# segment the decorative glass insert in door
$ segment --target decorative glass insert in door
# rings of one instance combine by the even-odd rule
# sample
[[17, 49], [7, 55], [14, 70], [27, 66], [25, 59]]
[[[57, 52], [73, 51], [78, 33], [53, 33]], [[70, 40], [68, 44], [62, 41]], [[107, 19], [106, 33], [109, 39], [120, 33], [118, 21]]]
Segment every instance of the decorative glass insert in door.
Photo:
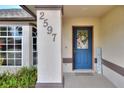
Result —
[[88, 49], [88, 31], [86, 30], [78, 30], [77, 33], [77, 49]]

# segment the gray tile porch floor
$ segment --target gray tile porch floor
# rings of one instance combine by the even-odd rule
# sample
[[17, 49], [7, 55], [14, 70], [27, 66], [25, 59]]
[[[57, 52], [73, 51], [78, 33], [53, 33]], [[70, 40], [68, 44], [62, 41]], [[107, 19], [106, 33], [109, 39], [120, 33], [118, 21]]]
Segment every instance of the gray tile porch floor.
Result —
[[95, 74], [91, 73], [68, 73], [64, 74], [64, 87], [67, 88], [115, 88], [115, 86], [106, 78], [102, 75]]

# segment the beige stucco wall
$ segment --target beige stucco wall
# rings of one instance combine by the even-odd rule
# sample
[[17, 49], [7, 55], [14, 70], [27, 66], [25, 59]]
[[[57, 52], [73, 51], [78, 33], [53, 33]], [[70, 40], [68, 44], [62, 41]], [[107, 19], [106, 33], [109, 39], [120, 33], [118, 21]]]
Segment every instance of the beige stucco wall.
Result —
[[93, 27], [94, 37], [94, 48], [99, 47], [99, 33], [100, 29], [99, 25], [100, 23], [99, 18], [63, 18], [62, 22], [63, 20], [63, 24], [62, 27], [63, 25], [62, 30], [62, 50], [63, 58], [72, 58], [72, 26], [93, 26], [94, 28]]
[[120, 66], [124, 67], [124, 6], [119, 6], [115, 8], [101, 18], [101, 23], [100, 21], [101, 25], [100, 23], [101, 26], [100, 37], [100, 44], [103, 50], [103, 58]]
[[[119, 6], [115, 8], [101, 18], [101, 22], [100, 22], [101, 27], [100, 36], [100, 44], [102, 48], [102, 57], [107, 60], [113, 63], [122, 67], [124, 67], [124, 6]], [[103, 66], [103, 75], [105, 76], [118, 87], [124, 87], [124, 77], [121, 75], [117, 73], [109, 68], [105, 66]]]

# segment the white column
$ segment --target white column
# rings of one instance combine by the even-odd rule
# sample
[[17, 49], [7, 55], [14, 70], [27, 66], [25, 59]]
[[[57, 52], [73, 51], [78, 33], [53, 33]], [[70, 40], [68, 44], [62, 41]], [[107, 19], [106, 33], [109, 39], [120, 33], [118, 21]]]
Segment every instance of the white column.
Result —
[[29, 24], [25, 25], [23, 27], [23, 49], [22, 47], [23, 51], [23, 60], [22, 63], [23, 61], [23, 66], [28, 67], [32, 66], [31, 65], [32, 59], [32, 35], [31, 26], [30, 28]]
[[37, 83], [36, 87], [62, 87], [62, 65], [61, 48], [61, 9], [59, 8], [55, 9], [55, 10], [51, 8], [51, 9], [42, 8], [38, 10], [37, 11], [37, 26], [38, 36], [37, 40], [38, 56], [38, 76]]
[[97, 61], [96, 68], [98, 74], [102, 74], [102, 48], [97, 48], [96, 51], [97, 56], [96, 54], [97, 57]]

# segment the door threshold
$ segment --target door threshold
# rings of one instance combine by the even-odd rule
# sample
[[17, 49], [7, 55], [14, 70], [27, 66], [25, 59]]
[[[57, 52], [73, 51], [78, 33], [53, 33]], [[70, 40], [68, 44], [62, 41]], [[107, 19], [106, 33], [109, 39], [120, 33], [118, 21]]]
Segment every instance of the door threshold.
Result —
[[93, 69], [76, 69], [72, 71], [75, 73], [94, 73]]

